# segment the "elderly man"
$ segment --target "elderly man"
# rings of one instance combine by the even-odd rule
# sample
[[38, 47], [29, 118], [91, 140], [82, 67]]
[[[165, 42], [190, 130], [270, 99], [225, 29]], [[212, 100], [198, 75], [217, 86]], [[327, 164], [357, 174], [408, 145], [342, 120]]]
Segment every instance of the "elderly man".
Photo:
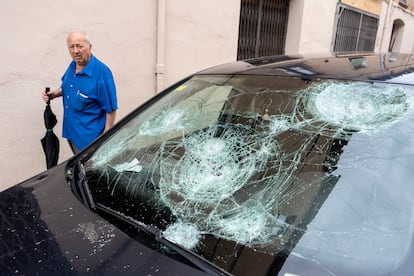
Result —
[[113, 125], [118, 107], [115, 84], [111, 70], [91, 53], [92, 45], [89, 40], [87, 34], [83, 32], [70, 32], [67, 38], [67, 44], [69, 52], [73, 60], [70, 64], [63, 76], [61, 86], [57, 89], [47, 92], [42, 92], [42, 97], [44, 101], [58, 97], [63, 96], [63, 105], [64, 111], [62, 136], [67, 139], [73, 152], [76, 153], [83, 149], [101, 134]]

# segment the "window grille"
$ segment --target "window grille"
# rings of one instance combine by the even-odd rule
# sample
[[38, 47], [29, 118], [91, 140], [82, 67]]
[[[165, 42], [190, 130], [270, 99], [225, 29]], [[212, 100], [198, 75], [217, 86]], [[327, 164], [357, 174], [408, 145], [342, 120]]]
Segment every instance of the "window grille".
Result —
[[289, 0], [242, 0], [241, 5], [238, 45], [238, 53], [237, 60], [257, 57], [283, 54], [285, 45], [288, 15]]
[[375, 47], [375, 43], [378, 26], [378, 17], [366, 14], [349, 8], [344, 6], [340, 6], [337, 16], [336, 30], [334, 46], [334, 52], [339, 53], [366, 52], [373, 52]]

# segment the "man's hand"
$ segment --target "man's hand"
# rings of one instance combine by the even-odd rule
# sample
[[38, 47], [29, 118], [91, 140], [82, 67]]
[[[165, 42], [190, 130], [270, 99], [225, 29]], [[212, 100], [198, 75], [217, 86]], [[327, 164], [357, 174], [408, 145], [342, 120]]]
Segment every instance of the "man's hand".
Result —
[[46, 91], [42, 91], [41, 95], [44, 102], [46, 103], [50, 100], [54, 99], [54, 98], [62, 96], [62, 89], [60, 88], [53, 90], [46, 93]]

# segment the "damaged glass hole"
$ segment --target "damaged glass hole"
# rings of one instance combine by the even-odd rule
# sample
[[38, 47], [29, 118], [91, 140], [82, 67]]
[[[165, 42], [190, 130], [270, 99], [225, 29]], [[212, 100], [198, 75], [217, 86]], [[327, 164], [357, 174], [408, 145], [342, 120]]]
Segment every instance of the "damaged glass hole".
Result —
[[402, 87], [358, 82], [354, 83], [344, 83], [327, 82], [320, 84], [312, 85], [302, 92], [299, 97], [313, 117], [344, 130], [368, 132], [384, 128], [397, 121], [403, 117], [409, 108], [409, 101]]

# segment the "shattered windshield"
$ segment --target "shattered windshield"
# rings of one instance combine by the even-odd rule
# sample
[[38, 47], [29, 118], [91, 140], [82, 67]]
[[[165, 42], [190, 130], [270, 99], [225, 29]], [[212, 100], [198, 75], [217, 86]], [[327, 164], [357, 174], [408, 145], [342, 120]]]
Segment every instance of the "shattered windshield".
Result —
[[176, 87], [134, 117], [104, 143], [85, 163], [86, 176], [94, 200], [134, 219], [162, 230], [165, 238], [198, 254], [234, 274], [241, 274], [253, 268], [257, 276], [281, 269], [284, 263], [311, 263], [325, 273], [336, 273], [342, 271], [371, 275], [381, 271], [391, 272], [403, 264], [412, 245], [414, 230], [414, 186], [412, 182], [414, 156], [413, 101], [413, 88], [386, 83], [358, 82], [267, 76], [227, 76], [196, 76]]

